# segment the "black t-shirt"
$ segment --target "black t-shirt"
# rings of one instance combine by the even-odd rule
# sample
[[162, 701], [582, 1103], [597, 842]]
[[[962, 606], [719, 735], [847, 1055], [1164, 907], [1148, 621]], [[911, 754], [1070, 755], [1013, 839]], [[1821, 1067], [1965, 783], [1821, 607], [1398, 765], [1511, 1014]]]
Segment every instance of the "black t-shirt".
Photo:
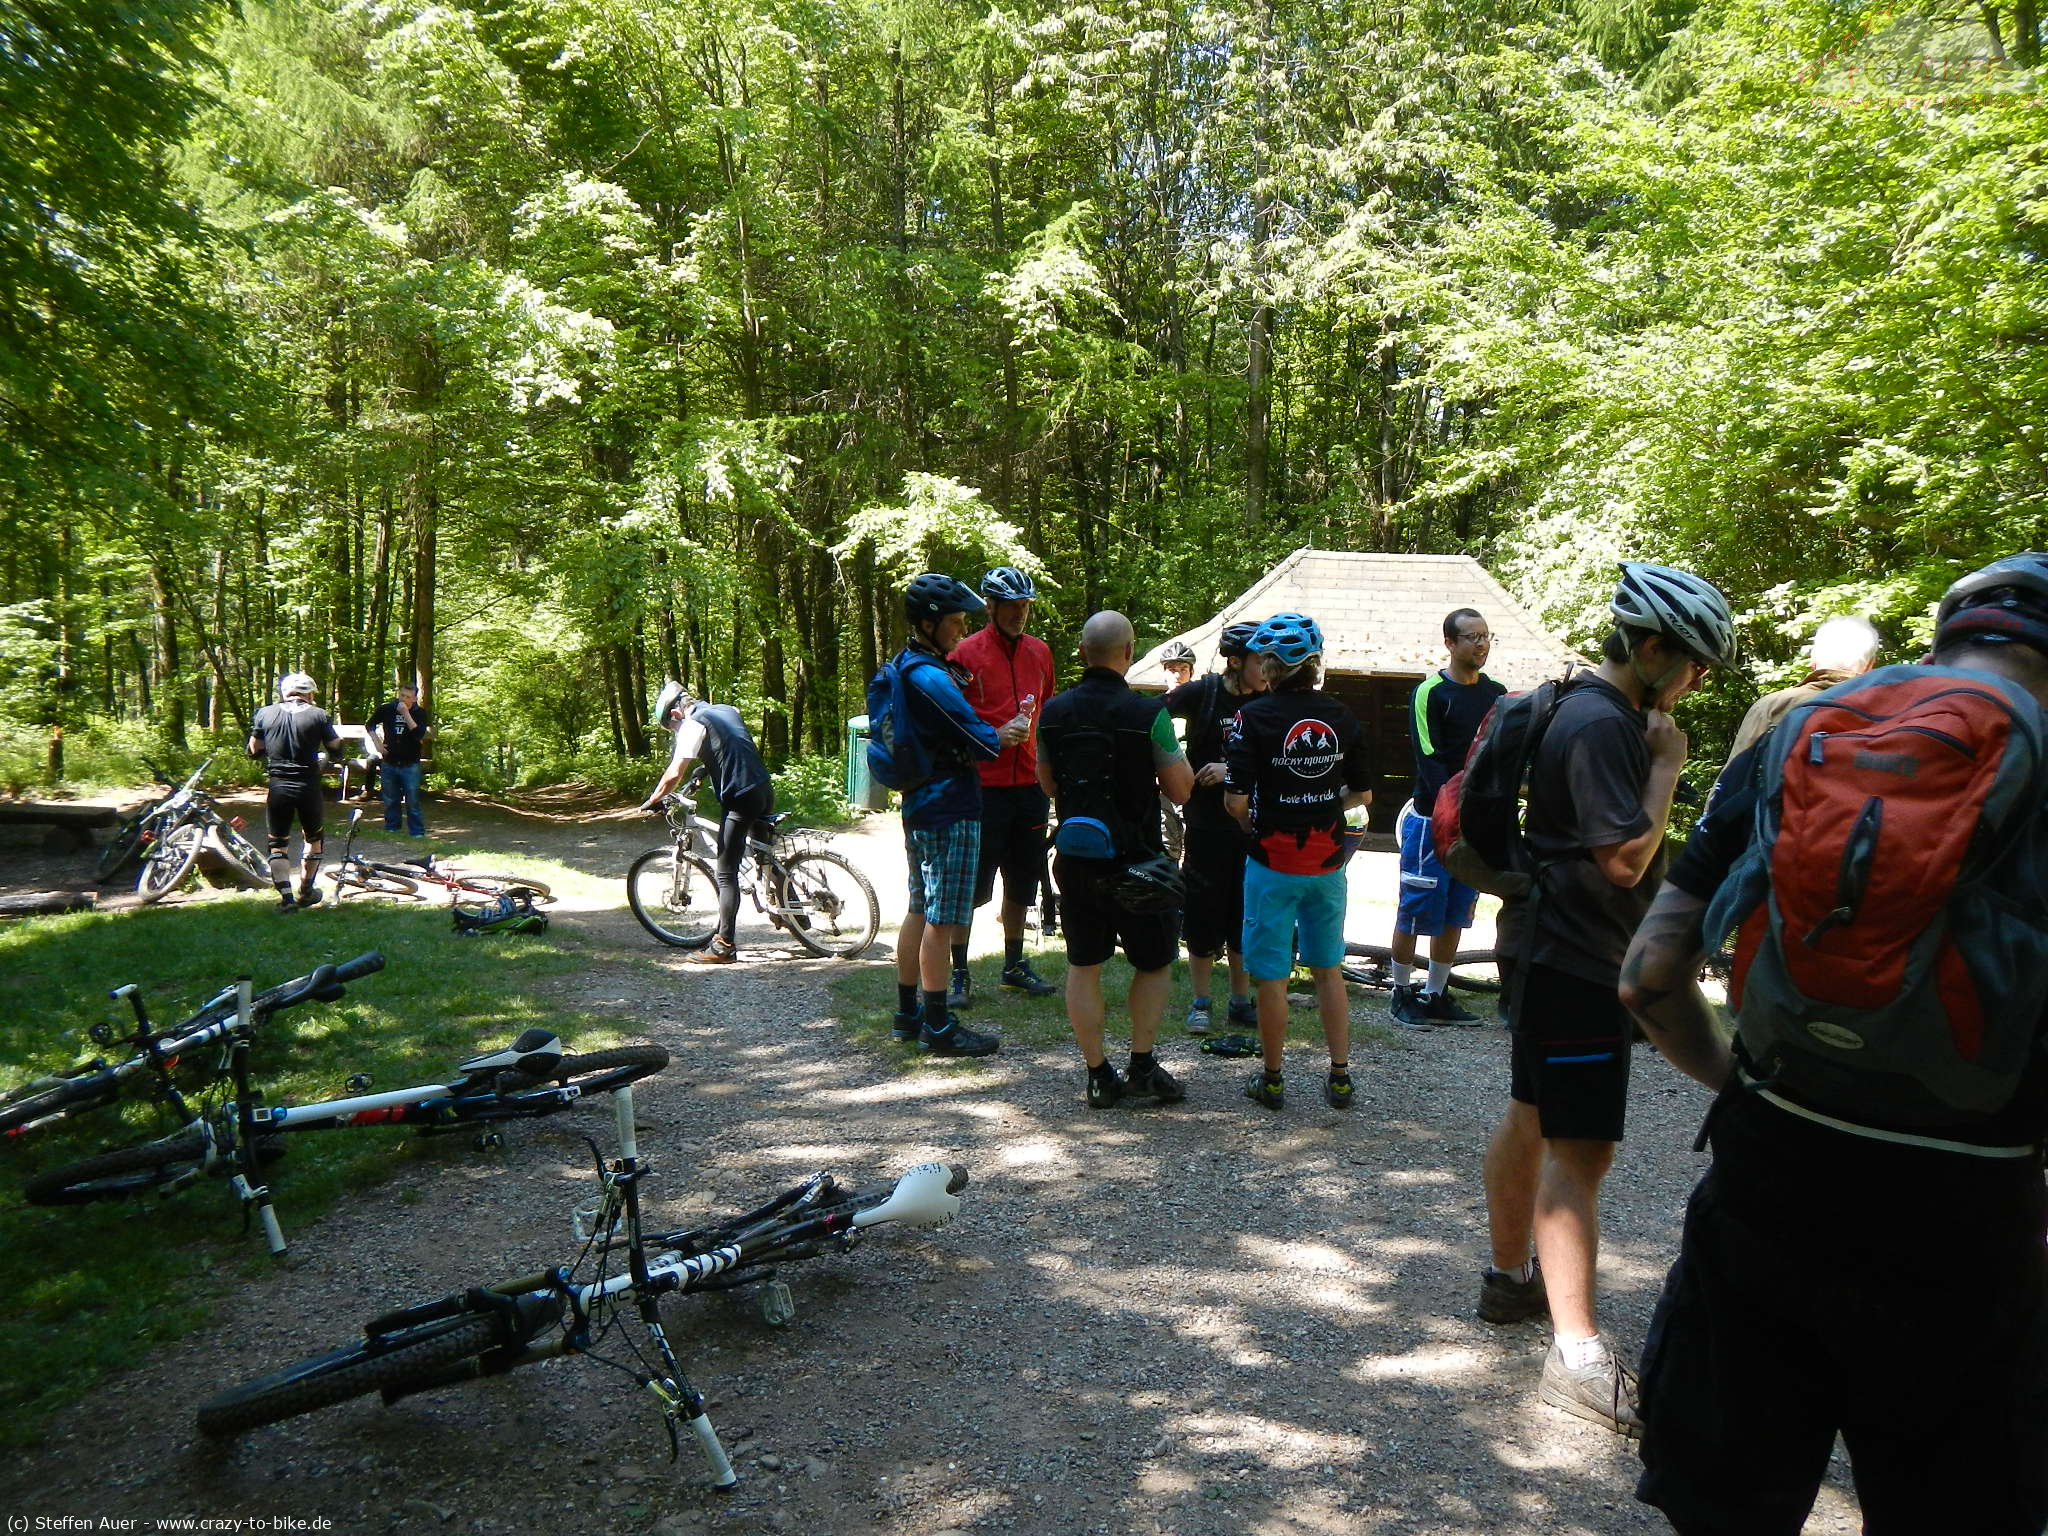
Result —
[[1315, 874], [1339, 868], [1343, 862], [1344, 800], [1348, 793], [1369, 790], [1372, 782], [1365, 742], [1357, 720], [1338, 699], [1314, 689], [1258, 694], [1243, 702], [1226, 734], [1227, 793], [1249, 795], [1254, 837], [1250, 855], [1280, 873]]
[[297, 700], [267, 705], [258, 711], [251, 725], [251, 734], [262, 739], [269, 781], [276, 788], [302, 788], [319, 782], [320, 769], [318, 754], [338, 737], [332, 717], [323, 709], [307, 701]]
[[689, 754], [706, 764], [714, 793], [722, 809], [764, 800], [772, 806], [773, 782], [740, 713], [730, 705], [699, 703], [678, 728], [678, 742], [693, 749]]
[[[1631, 841], [1653, 824], [1642, 802], [1648, 776], [1647, 717], [1616, 688], [1596, 676], [1582, 676], [1558, 706], [1532, 764], [1525, 828], [1529, 849], [1543, 868], [1532, 961], [1599, 985], [1615, 986], [1626, 950], [1659, 885], [1664, 857], [1660, 849], [1644, 878], [1631, 888], [1608, 881], [1589, 850]], [[1528, 901], [1505, 902], [1499, 921], [1503, 947], [1515, 954], [1523, 941]]]
[[[1197, 771], [1208, 763], [1224, 761], [1226, 732], [1233, 715], [1253, 695], [1230, 692], [1221, 673], [1208, 673], [1170, 690], [1165, 696], [1165, 708], [1170, 715], [1186, 722], [1185, 747], [1190, 767]], [[1187, 826], [1235, 831], [1236, 824], [1223, 808], [1224, 785], [1196, 785], [1183, 811]]]
[[1409, 725], [1417, 771], [1411, 796], [1418, 815], [1430, 816], [1438, 790], [1463, 766], [1477, 732], [1494, 703], [1507, 692], [1505, 686], [1482, 674], [1472, 684], [1460, 684], [1445, 671], [1437, 672], [1418, 685], [1412, 698]]
[[[1687, 845], [1667, 876], [1673, 885], [1702, 901], [1710, 901], [1755, 834], [1759, 745], [1742, 753], [1725, 768]], [[1918, 1136], [1985, 1146], [2019, 1146], [2048, 1139], [2048, 1054], [2038, 1048], [2032, 1066], [2010, 1104], [1996, 1115], [1947, 1127], [1887, 1127], [1880, 1120], [1857, 1121]], [[1815, 1127], [1825, 1140], [1863, 1143], [1844, 1155], [1867, 1156], [1868, 1138], [1849, 1137], [1825, 1127]], [[1975, 1157], [1908, 1147], [1913, 1152], [1952, 1161], [1980, 1161]], [[1797, 1118], [1765, 1104], [1764, 1124]], [[2041, 1024], [2043, 1045], [2048, 1047], [2048, 1017]]]
[[411, 705], [412, 724], [408, 725], [399, 711], [397, 701], [393, 700], [382, 704], [370, 717], [367, 729], [374, 733], [381, 732], [384, 761], [396, 766], [409, 766], [421, 762], [424, 732], [432, 725], [429, 713], [422, 705]]

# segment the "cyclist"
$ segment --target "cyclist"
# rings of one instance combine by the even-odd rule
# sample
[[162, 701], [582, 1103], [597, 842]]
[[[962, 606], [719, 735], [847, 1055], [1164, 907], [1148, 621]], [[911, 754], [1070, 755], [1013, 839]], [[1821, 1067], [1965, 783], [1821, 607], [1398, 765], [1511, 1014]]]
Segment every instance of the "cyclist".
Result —
[[[719, 905], [717, 927], [708, 945], [691, 957], [701, 963], [726, 964], [736, 960], [736, 926], [740, 894], [739, 870], [749, 837], [774, 808], [773, 781], [738, 710], [695, 698], [678, 682], [669, 680], [661, 688], [652, 716], [653, 727], [674, 732], [673, 750], [667, 768], [639, 810], [652, 812], [698, 761], [705, 763], [722, 816], [714, 871]], [[760, 827], [759, 836], [772, 839], [773, 827]]]
[[[993, 899], [998, 872], [1004, 885], [1000, 916], [1006, 950], [1000, 981], [1003, 988], [1035, 999], [1049, 996], [1058, 990], [1037, 975], [1023, 953], [1027, 919], [1043, 869], [1049, 803], [1038, 782], [1035, 730], [978, 766], [982, 801], [980, 843], [974, 903], [977, 909]], [[973, 675], [963, 691], [979, 718], [999, 730], [1017, 716], [1034, 721], [1056, 688], [1053, 656], [1044, 641], [1026, 632], [1036, 591], [1031, 578], [1011, 566], [990, 569], [979, 585], [991, 622], [961, 642], [951, 659]], [[966, 1007], [971, 995], [966, 930], [952, 946], [951, 1008]]]
[[1349, 1004], [1341, 971], [1347, 898], [1345, 865], [1353, 844], [1346, 830], [1345, 811], [1371, 803], [1371, 781], [1364, 738], [1358, 722], [1340, 701], [1318, 690], [1324, 641], [1316, 621], [1293, 612], [1266, 619], [1246, 644], [1262, 670], [1267, 691], [1246, 701], [1235, 716], [1226, 741], [1225, 808], [1252, 840], [1245, 872], [1243, 948], [1247, 971], [1256, 988], [1263, 1070], [1251, 1073], [1245, 1095], [1270, 1110], [1284, 1107], [1282, 1060], [1288, 1012], [1286, 986], [1297, 957], [1312, 970], [1329, 1056], [1325, 1101], [1335, 1109], [1349, 1109], [1354, 1092], [1348, 1068]]
[[379, 763], [386, 832], [399, 832], [402, 806], [411, 837], [425, 836], [420, 797], [422, 746], [433, 731], [430, 713], [420, 704], [417, 684], [407, 683], [399, 685], [395, 698], [381, 705], [372, 715], [366, 727], [366, 740], [371, 748], [371, 756]]
[[1184, 808], [1186, 830], [1182, 867], [1188, 895], [1183, 921], [1193, 995], [1184, 1025], [1187, 1034], [1204, 1036], [1212, 1027], [1210, 985], [1216, 957], [1226, 954], [1229, 980], [1228, 1023], [1235, 1028], [1256, 1029], [1257, 1011], [1251, 997], [1242, 948], [1246, 850], [1242, 832], [1224, 808], [1225, 740], [1226, 728], [1244, 702], [1264, 690], [1263, 672], [1248, 661], [1248, 644], [1259, 626], [1245, 621], [1224, 627], [1217, 646], [1224, 669], [1180, 685], [1165, 695], [1166, 711], [1185, 724], [1185, 745], [1195, 784]]
[[[1400, 891], [1391, 948], [1393, 990], [1388, 1012], [1396, 1023], [1423, 1030], [1439, 1024], [1474, 1025], [1481, 1021], [1450, 999], [1447, 985], [1463, 931], [1472, 925], [1478, 892], [1449, 874], [1436, 856], [1430, 821], [1437, 791], [1462, 767], [1484, 718], [1507, 689], [1481, 671], [1492, 644], [1488, 622], [1476, 609], [1460, 608], [1445, 616], [1442, 628], [1449, 664], [1419, 683], [1410, 702], [1409, 727], [1416, 769], [1412, 794], [1398, 821]], [[1431, 938], [1426, 985], [1412, 979], [1418, 936]]]
[[[1058, 801], [1061, 823], [1053, 871], [1061, 894], [1068, 963], [1066, 1000], [1069, 1022], [1088, 1068], [1086, 1101], [1090, 1108], [1108, 1108], [1124, 1097], [1147, 1096], [1164, 1105], [1184, 1099], [1184, 1089], [1156, 1059], [1154, 1046], [1169, 992], [1178, 925], [1179, 882], [1172, 864], [1164, 859], [1155, 808], [1160, 794], [1179, 804], [1193, 787], [1192, 775], [1159, 699], [1133, 691], [1124, 678], [1134, 657], [1133, 627], [1123, 614], [1107, 611], [1090, 616], [1081, 632], [1082, 680], [1055, 700], [1043, 718], [1038, 781]], [[1105, 1054], [1102, 967], [1120, 945], [1135, 972], [1129, 989], [1130, 1055], [1128, 1075], [1120, 1076]], [[1071, 843], [1069, 834], [1097, 828], [1101, 836]]]
[[891, 1024], [894, 1036], [940, 1056], [983, 1056], [999, 1050], [1000, 1040], [964, 1028], [946, 1002], [951, 945], [971, 921], [979, 857], [982, 785], [974, 766], [1027, 739], [1034, 722], [1021, 712], [997, 729], [979, 717], [963, 693], [972, 677], [950, 659], [965, 635], [967, 614], [985, 612], [986, 604], [966, 585], [941, 573], [924, 573], [905, 588], [904, 609], [909, 628], [905, 647], [890, 664], [901, 670], [911, 717], [899, 725], [915, 732], [932, 759], [933, 776], [903, 794], [903, 821], [909, 872], [908, 911], [897, 942], [898, 1005]]
[[1161, 664], [1169, 679], [1169, 688], [1175, 688], [1186, 684], [1192, 679], [1196, 663], [1196, 655], [1192, 648], [1183, 641], [1175, 640], [1167, 644], [1160, 653]]
[[1621, 961], [1661, 879], [1665, 830], [1688, 743], [1668, 712], [1714, 668], [1733, 661], [1733, 621], [1721, 592], [1700, 577], [1660, 565], [1629, 562], [1609, 606], [1614, 622], [1598, 668], [1576, 679], [1555, 709], [1530, 765], [1524, 835], [1542, 874], [1532, 895], [1505, 902], [1498, 923], [1511, 1007], [1511, 1098], [1486, 1152], [1484, 1171], [1492, 1265], [1482, 1274], [1478, 1316], [1496, 1325], [1549, 1315], [1554, 1335], [1538, 1387], [1542, 1401], [1628, 1436], [1639, 1431], [1633, 1374], [1613, 1357], [1599, 1330], [1594, 1296], [1600, 1189], [1624, 1130], [1632, 1030], [1616, 991]]
[[[1178, 863], [1184, 856], [1186, 831], [1185, 808], [1162, 794], [1159, 801], [1166, 856]], [[1169, 691], [1186, 686], [1192, 677], [1195, 666], [1195, 652], [1184, 642], [1175, 640], [1161, 649], [1161, 663], [1167, 677]], [[1176, 716], [1174, 722], [1177, 739], [1184, 739], [1185, 725]]]
[[[314, 680], [302, 671], [281, 676], [277, 686], [278, 701], [256, 711], [247, 745], [248, 756], [265, 760], [267, 780], [266, 817], [270, 870], [283, 915], [319, 904], [323, 898], [315, 883], [324, 849], [324, 812], [321, 752], [336, 756], [345, 750], [331, 716], [314, 702], [317, 690]], [[295, 821], [302, 831], [300, 879], [296, 898], [291, 888], [290, 837]]]

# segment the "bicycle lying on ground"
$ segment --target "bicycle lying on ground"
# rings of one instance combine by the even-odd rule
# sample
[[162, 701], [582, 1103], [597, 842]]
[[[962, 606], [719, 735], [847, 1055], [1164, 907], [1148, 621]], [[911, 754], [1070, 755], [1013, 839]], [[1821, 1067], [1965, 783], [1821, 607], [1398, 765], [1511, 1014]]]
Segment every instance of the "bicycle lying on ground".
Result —
[[521, 891], [539, 903], [553, 902], [550, 886], [530, 877], [505, 874], [473, 874], [441, 868], [431, 854], [397, 863], [370, 860], [355, 852], [355, 842], [363, 811], [359, 808], [351, 812], [342, 860], [327, 872], [336, 885], [339, 900], [354, 895], [420, 896], [423, 883], [446, 889], [452, 902], [467, 897], [481, 900]]
[[[580, 1352], [626, 1371], [659, 1402], [674, 1454], [685, 1426], [701, 1446], [715, 1488], [728, 1491], [738, 1481], [698, 1392], [684, 1376], [659, 1316], [662, 1296], [765, 1283], [764, 1317], [788, 1321], [788, 1291], [774, 1277], [774, 1265], [850, 1249], [862, 1230], [894, 1220], [925, 1228], [946, 1224], [957, 1212], [966, 1171], [931, 1162], [914, 1167], [886, 1191], [850, 1196], [827, 1175], [815, 1176], [747, 1214], [693, 1230], [651, 1235], [642, 1232], [639, 1187], [648, 1171], [638, 1158], [630, 1085], [613, 1097], [621, 1156], [607, 1168], [599, 1159], [603, 1198], [573, 1216], [582, 1249], [574, 1263], [385, 1313], [365, 1324], [362, 1340], [225, 1391], [199, 1406], [197, 1420], [202, 1435], [226, 1436], [377, 1391], [388, 1406], [405, 1397]], [[659, 1357], [652, 1363], [629, 1337], [623, 1341], [632, 1363], [598, 1354], [631, 1307]], [[612, 1273], [612, 1260], [623, 1251], [626, 1268]]]
[[[748, 837], [738, 876], [755, 909], [816, 955], [842, 958], [860, 954], [874, 942], [879, 928], [879, 904], [871, 884], [841, 855], [778, 831], [779, 815], [756, 821]], [[697, 814], [687, 786], [663, 799], [661, 808], [671, 830], [671, 845], [647, 851], [635, 859], [627, 875], [629, 905], [640, 924], [661, 943], [692, 950], [705, 948], [715, 931], [718, 908], [714, 864], [720, 824]]]
[[201, 856], [211, 850], [230, 874], [247, 887], [270, 889], [272, 880], [268, 857], [243, 835], [241, 818], [227, 818], [198, 784], [213, 760], [210, 756], [167, 798], [149, 810], [138, 835], [143, 861], [136, 888], [142, 903], [155, 903], [186, 882]]
[[[108, 842], [100, 849], [96, 865], [96, 878], [103, 882], [110, 880], [138, 858], [153, 836], [159, 813], [169, 797], [168, 793], [150, 800], [121, 819]], [[179, 785], [165, 771], [147, 758], [142, 758], [144, 765], [166, 792], [174, 793]]]

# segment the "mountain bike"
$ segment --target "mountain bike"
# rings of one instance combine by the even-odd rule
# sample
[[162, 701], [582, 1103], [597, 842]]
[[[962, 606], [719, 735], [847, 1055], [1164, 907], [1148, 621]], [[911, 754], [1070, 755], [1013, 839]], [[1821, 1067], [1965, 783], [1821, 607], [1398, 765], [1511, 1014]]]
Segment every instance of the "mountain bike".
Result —
[[[739, 872], [741, 886], [756, 910], [818, 956], [845, 958], [860, 954], [874, 942], [879, 928], [879, 904], [871, 884], [841, 855], [778, 831], [779, 815], [757, 820], [748, 836]], [[628, 904], [642, 926], [661, 943], [692, 950], [705, 948], [715, 931], [718, 909], [714, 863], [720, 824], [698, 814], [686, 789], [664, 797], [661, 810], [671, 830], [671, 844], [638, 855], [627, 872]]]
[[[103, 882], [112, 879], [140, 854], [153, 833], [153, 828], [168, 797], [160, 794], [119, 821], [111, 838], [100, 850], [96, 866], [96, 878]], [[144, 757], [143, 764], [165, 790], [175, 792], [178, 784], [152, 761]]]
[[448, 892], [452, 903], [465, 897], [484, 899], [522, 891], [539, 903], [553, 902], [551, 887], [534, 878], [504, 874], [474, 874], [441, 868], [431, 854], [397, 863], [370, 860], [355, 852], [356, 836], [363, 812], [359, 807], [350, 813], [347, 837], [341, 861], [326, 873], [336, 884], [338, 899], [356, 895], [419, 896], [422, 884], [436, 885]]
[[240, 817], [228, 818], [198, 785], [213, 760], [210, 756], [152, 812], [140, 835], [144, 857], [137, 884], [137, 894], [143, 903], [155, 903], [185, 883], [201, 856], [211, 849], [229, 873], [246, 886], [267, 890], [273, 884], [267, 855], [241, 834], [244, 824]]
[[[639, 1188], [648, 1171], [638, 1158], [630, 1084], [613, 1096], [620, 1156], [607, 1167], [598, 1155], [602, 1198], [571, 1215], [581, 1251], [572, 1263], [388, 1312], [367, 1322], [359, 1341], [225, 1391], [201, 1405], [196, 1418], [201, 1434], [220, 1438], [377, 1391], [384, 1403], [571, 1354], [583, 1354], [625, 1371], [659, 1403], [675, 1456], [685, 1427], [698, 1442], [717, 1490], [730, 1490], [738, 1480], [698, 1392], [684, 1376], [659, 1315], [662, 1296], [764, 1284], [763, 1317], [786, 1322], [793, 1311], [774, 1266], [851, 1248], [863, 1230], [895, 1220], [922, 1227], [944, 1226], [957, 1213], [967, 1172], [932, 1162], [911, 1169], [888, 1190], [857, 1196], [841, 1189], [828, 1174], [813, 1177], [746, 1214], [693, 1230], [649, 1235], [642, 1230]], [[634, 1310], [658, 1357], [652, 1363], [622, 1327], [627, 1308]], [[598, 1353], [617, 1331], [631, 1362]]]

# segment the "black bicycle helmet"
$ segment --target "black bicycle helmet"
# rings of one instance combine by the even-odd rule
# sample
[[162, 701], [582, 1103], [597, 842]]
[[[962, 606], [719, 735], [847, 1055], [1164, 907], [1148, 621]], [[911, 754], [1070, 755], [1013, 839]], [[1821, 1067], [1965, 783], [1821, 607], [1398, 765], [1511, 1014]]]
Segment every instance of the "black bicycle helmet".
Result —
[[1173, 861], [1161, 856], [1130, 865], [1118, 878], [1113, 888], [1115, 899], [1124, 910], [1136, 914], [1160, 913], [1181, 908], [1186, 901], [1186, 884], [1180, 869]]
[[1226, 658], [1246, 656], [1249, 652], [1250, 643], [1260, 626], [1251, 622], [1241, 622], [1226, 626], [1221, 632], [1218, 642], [1219, 655]]
[[2048, 653], [2048, 554], [2026, 551], [2001, 559], [1955, 581], [1942, 598], [1937, 614], [1937, 641], [1947, 641], [1965, 635], [2030, 644]]
[[955, 612], [980, 613], [987, 609], [983, 600], [964, 584], [942, 573], [925, 573], [915, 578], [904, 591], [905, 616], [914, 623], [922, 619], [938, 619]]
[[1165, 644], [1160, 653], [1160, 660], [1162, 664], [1184, 663], [1192, 666], [1196, 658], [1194, 650], [1184, 642], [1176, 640]]
[[673, 711], [687, 707], [695, 702], [693, 697], [680, 682], [671, 679], [665, 681], [657, 697], [650, 720], [651, 726], [656, 729], [666, 729], [668, 715]]
[[1621, 581], [1609, 607], [1617, 622], [1629, 628], [1653, 631], [1671, 639], [1702, 663], [1724, 667], [1732, 664], [1737, 650], [1733, 620], [1725, 598], [1714, 585], [1700, 577], [1678, 569], [1646, 562], [1623, 562]]
[[1035, 585], [1029, 577], [1015, 567], [1004, 566], [991, 569], [983, 578], [980, 585], [980, 593], [990, 601], [1030, 601], [1035, 599]]

